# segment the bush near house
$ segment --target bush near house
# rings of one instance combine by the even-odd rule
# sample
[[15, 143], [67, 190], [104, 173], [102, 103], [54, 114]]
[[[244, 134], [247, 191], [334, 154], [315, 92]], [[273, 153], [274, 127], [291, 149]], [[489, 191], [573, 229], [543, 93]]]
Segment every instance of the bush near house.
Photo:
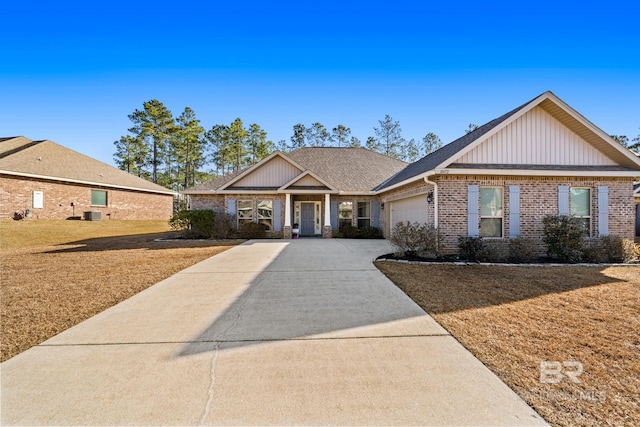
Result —
[[266, 238], [266, 231], [264, 227], [260, 224], [252, 222], [245, 222], [240, 228], [239, 233], [241, 238], [246, 239], [262, 239]]
[[491, 256], [493, 251], [489, 250], [486, 243], [482, 237], [467, 237], [461, 236], [458, 240], [459, 255], [461, 259], [473, 262], [488, 261], [495, 261], [495, 257]]
[[185, 238], [212, 238], [212, 233], [213, 225], [216, 215], [215, 211], [209, 210], [183, 210], [174, 213], [171, 219], [169, 220], [169, 224], [172, 230], [180, 232]]
[[507, 261], [514, 263], [527, 263], [536, 261], [538, 257], [536, 249], [538, 242], [533, 239], [521, 237], [509, 239]]
[[397, 254], [401, 256], [414, 257], [438, 257], [443, 247], [443, 236], [433, 225], [414, 223], [397, 223], [392, 230], [390, 238], [390, 242], [397, 250]]
[[544, 233], [543, 241], [547, 246], [547, 256], [556, 258], [561, 262], [578, 262], [582, 260], [585, 247], [585, 231], [582, 223], [579, 219], [569, 216], [547, 216], [543, 219]]
[[360, 228], [360, 229], [352, 225], [341, 225], [336, 236], [338, 238], [351, 238], [374, 239], [378, 239], [383, 238], [381, 231], [377, 227], [368, 226]]

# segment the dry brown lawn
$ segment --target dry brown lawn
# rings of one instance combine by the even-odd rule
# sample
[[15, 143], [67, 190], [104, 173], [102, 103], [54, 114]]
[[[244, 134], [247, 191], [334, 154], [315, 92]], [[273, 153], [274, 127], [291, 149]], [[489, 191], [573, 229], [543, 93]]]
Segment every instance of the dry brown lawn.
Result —
[[[551, 424], [561, 426], [588, 425], [637, 425], [640, 419], [640, 266], [591, 267], [566, 266], [558, 267], [533, 267], [434, 265], [414, 265], [380, 262], [377, 267], [434, 318]], [[574, 383], [566, 375], [578, 367], [565, 366], [562, 381], [556, 384], [541, 383], [541, 361], [577, 361], [583, 364], [583, 373], [576, 377], [581, 383]], [[545, 380], [561, 379], [550, 372]]]
[[1, 362], [126, 299], [165, 278], [193, 264], [230, 248], [239, 242], [193, 241], [157, 242], [153, 239], [172, 236], [166, 221], [111, 221], [96, 222], [74, 221], [0, 221], [0, 276]]

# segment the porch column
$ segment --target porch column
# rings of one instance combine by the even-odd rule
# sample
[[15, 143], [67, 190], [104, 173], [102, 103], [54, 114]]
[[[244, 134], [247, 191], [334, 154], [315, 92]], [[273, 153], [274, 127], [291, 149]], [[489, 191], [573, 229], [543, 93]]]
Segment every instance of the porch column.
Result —
[[287, 227], [291, 227], [291, 196], [288, 192], [285, 195], [285, 217], [284, 226]]
[[325, 194], [324, 203], [324, 226], [322, 232], [322, 238], [331, 238], [332, 236], [331, 216], [330, 201], [330, 194]]
[[291, 215], [291, 196], [288, 192], [285, 195], [285, 218], [283, 230], [283, 238], [288, 239], [292, 238]]

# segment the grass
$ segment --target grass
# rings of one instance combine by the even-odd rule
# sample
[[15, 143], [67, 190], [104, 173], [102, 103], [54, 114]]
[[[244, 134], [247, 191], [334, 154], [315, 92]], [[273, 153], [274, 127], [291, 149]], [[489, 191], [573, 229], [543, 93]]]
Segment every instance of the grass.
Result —
[[[640, 418], [640, 292], [640, 266], [588, 267], [565, 266], [557, 267], [460, 266], [448, 265], [411, 265], [380, 262], [376, 266], [550, 423], [557, 426], [590, 425], [635, 425]], [[557, 384], [541, 383], [541, 361], [577, 361], [583, 364], [583, 373], [577, 377], [581, 382], [576, 384], [565, 377]], [[564, 374], [575, 369], [568, 365]]]
[[192, 241], [156, 242], [155, 238], [172, 236], [166, 221], [52, 221], [0, 221], [0, 253], [1, 263], [0, 288], [1, 294], [0, 307], [1, 325], [0, 362], [5, 360], [130, 297], [148, 287], [195, 263], [228, 249], [239, 242]]

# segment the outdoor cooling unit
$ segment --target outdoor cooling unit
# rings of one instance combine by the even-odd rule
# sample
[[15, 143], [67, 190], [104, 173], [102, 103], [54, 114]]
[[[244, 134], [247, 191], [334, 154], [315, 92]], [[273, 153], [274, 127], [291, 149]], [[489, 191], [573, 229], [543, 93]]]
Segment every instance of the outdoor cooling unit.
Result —
[[84, 220], [91, 221], [100, 221], [102, 218], [102, 213], [99, 211], [85, 211], [84, 214]]

